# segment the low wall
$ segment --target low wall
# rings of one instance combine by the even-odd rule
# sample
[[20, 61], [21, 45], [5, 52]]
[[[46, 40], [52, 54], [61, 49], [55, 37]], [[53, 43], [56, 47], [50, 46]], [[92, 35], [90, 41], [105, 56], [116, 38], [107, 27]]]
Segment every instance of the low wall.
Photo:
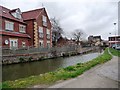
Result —
[[28, 62], [39, 61], [52, 58], [65, 57], [73, 56], [76, 55], [81, 54], [85, 54], [85, 53], [93, 51], [98, 50], [98, 48], [88, 48], [90, 49], [86, 48], [87, 49], [83, 48], [85, 49], [81, 49], [81, 51], [76, 50], [67, 52], [59, 52], [53, 51], [55, 52], [41, 53], [40, 52], [29, 54], [23, 54], [11, 55], [7, 56], [9, 55], [5, 56], [2, 56], [2, 63], [3, 65], [10, 64], [23, 63]]
[[58, 53], [54, 56], [50, 53], [38, 53], [26, 55], [16, 55], [18, 56], [14, 55], [8, 56], [3, 56], [2, 59], [2, 63], [3, 65], [10, 64], [23, 63], [28, 62], [39, 61], [52, 58], [64, 57], [68, 56], [77, 55], [77, 52], [66, 52], [68, 53], [64, 52], [66, 53], [62, 52], [64, 53]]

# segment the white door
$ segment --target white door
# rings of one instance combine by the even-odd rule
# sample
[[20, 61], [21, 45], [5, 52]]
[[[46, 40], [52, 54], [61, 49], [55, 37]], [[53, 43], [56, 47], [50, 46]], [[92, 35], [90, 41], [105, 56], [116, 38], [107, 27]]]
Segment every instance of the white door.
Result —
[[18, 48], [18, 40], [16, 39], [10, 39], [10, 49], [14, 49]]

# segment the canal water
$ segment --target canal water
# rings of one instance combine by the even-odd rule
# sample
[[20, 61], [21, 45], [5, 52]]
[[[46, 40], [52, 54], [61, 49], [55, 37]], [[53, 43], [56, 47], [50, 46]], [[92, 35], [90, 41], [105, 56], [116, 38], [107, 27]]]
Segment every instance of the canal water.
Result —
[[68, 57], [62, 58], [64, 57], [54, 59], [50, 59], [42, 61], [39, 61], [28, 63], [15, 64], [11, 65], [6, 65], [2, 67], [3, 71], [3, 81], [10, 80], [15, 80], [21, 78], [27, 77], [33, 75], [37, 75], [42, 74], [48, 72], [54, 71], [58, 69], [59, 68], [68, 67], [66, 66], [74, 65], [78, 63], [83, 63], [93, 59], [94, 58], [95, 58], [99, 55], [101, 54], [99, 53], [96, 52], [87, 54], [83, 55], [80, 55]]

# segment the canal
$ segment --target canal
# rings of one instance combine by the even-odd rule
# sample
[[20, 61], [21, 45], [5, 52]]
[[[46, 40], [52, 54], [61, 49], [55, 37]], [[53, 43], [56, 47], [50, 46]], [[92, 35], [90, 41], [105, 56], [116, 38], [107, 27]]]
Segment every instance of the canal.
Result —
[[54, 71], [58, 69], [59, 68], [68, 67], [66, 66], [74, 65], [78, 63], [83, 63], [93, 59], [94, 58], [95, 58], [99, 55], [101, 54], [97, 52], [91, 52], [93, 53], [89, 53], [84, 55], [80, 55], [68, 57], [62, 58], [64, 57], [54, 59], [50, 59], [42, 61], [39, 61], [28, 63], [15, 64], [11, 65], [6, 65], [2, 67], [3, 73], [2, 72], [3, 77], [3, 81], [10, 80], [15, 80], [21, 78], [27, 77], [33, 75], [37, 75], [42, 74], [48, 72]]

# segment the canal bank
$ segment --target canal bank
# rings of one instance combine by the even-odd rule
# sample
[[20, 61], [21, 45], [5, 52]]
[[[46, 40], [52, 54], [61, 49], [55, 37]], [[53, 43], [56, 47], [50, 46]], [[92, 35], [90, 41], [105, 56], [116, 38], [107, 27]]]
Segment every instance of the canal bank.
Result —
[[4, 78], [3, 76], [3, 81], [10, 80], [15, 80], [21, 78], [30, 77], [28, 76], [43, 74], [45, 73], [54, 71], [60, 68], [64, 68], [68, 66], [74, 65], [78, 63], [83, 63], [91, 60], [95, 58], [101, 54], [102, 53], [96, 52], [90, 52], [92, 53], [82, 54], [84, 55], [79, 55], [67, 57], [61, 57], [52, 59], [48, 59], [40, 61], [38, 61], [27, 63], [14, 64], [8, 65], [4, 65], [3, 67], [3, 71], [2, 71]]
[[2, 57], [2, 64], [5, 65], [16, 64], [23, 63], [27, 63], [36, 61], [40, 61], [50, 59], [52, 58], [53, 60], [53, 58], [66, 57], [78, 55], [82, 54], [86, 54], [86, 53], [94, 51], [98, 51], [99, 49], [99, 47], [95, 47], [81, 48], [77, 48], [77, 49], [75, 48], [71, 50], [71, 47], [67, 48], [67, 49], [65, 48], [61, 50], [61, 48], [57, 49], [59, 48], [52, 48], [49, 50], [50, 49], [46, 49], [46, 52], [43, 52], [42, 50], [42, 52], [38, 50], [38, 52], [28, 53], [27, 54], [28, 50], [25, 54], [18, 54], [18, 50], [17, 52], [15, 51], [11, 51], [13, 52], [14, 52], [14, 53], [6, 55], [3, 54]]
[[[49, 88], [118, 88], [114, 90], [118, 90], [119, 86], [117, 85], [119, 85], [118, 81], [119, 83], [118, 74], [118, 57], [114, 56], [112, 59], [104, 64], [99, 65], [87, 71], [81, 75], [76, 78], [64, 81], [60, 83], [50, 86]], [[34, 88], [38, 88], [42, 86], [37, 85], [39, 86], [34, 86]]]
[[111, 59], [112, 57], [108, 52], [107, 48], [104, 53], [91, 61], [85, 62], [87, 63], [79, 63], [75, 65], [60, 69], [54, 72], [44, 73], [46, 74], [41, 74], [37, 76], [32, 76], [27, 78], [23, 78], [13, 81], [9, 81], [3, 82], [3, 88], [20, 88], [31, 87], [31, 86], [40, 84], [43, 85], [43, 84], [45, 85], [49, 85], [55, 83], [55, 82], [60, 80], [64, 80], [76, 77], [76, 76], [80, 75], [87, 70], [88, 70], [92, 67], [93, 67], [98, 64], [101, 64]]

